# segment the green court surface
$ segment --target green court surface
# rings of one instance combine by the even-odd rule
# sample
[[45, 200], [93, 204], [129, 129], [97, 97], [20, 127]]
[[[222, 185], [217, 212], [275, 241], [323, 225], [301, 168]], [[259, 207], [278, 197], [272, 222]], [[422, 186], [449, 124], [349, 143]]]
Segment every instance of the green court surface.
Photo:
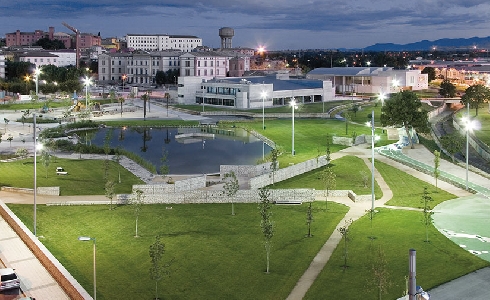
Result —
[[438, 230], [451, 240], [465, 249], [485, 260], [490, 261], [490, 199], [480, 194], [470, 196], [456, 199], [443, 202], [434, 208], [433, 223]]

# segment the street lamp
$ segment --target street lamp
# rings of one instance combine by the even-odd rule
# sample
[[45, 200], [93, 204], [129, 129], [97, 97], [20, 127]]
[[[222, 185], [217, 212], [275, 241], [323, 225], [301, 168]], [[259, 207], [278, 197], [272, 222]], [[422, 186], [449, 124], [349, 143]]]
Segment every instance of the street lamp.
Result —
[[292, 156], [296, 155], [295, 154], [294, 143], [294, 110], [297, 109], [297, 105], [295, 101], [294, 97], [293, 97], [290, 102], [290, 105], [292, 109]]
[[468, 179], [469, 159], [469, 132], [474, 129], [474, 125], [475, 125], [470, 118], [469, 108], [469, 101], [467, 104], [467, 115], [463, 118], [463, 122], [465, 126], [466, 136], [466, 186], [465, 184], [466, 190], [468, 190]]
[[371, 192], [372, 203], [371, 210], [371, 220], [372, 220], [374, 212], [374, 203], [375, 199], [374, 186], [375, 179], [374, 178], [374, 172], [375, 168], [374, 159], [375, 150], [374, 152], [375, 138], [374, 115], [374, 109], [371, 114], [371, 122], [367, 122], [366, 125], [371, 126], [371, 132], [372, 134], [371, 141], [372, 169]]
[[93, 238], [85, 236], [79, 236], [78, 239], [80, 241], [89, 241], [93, 240], [93, 267], [94, 291], [94, 300], [96, 300], [96, 239], [95, 237]]
[[124, 85], [125, 83], [126, 78], [127, 80], [127, 75], [125, 74], [123, 74], [122, 77], [122, 89], [124, 94], [125, 90]]
[[41, 72], [41, 70], [40, 69], [36, 67], [35, 72], [34, 70], [34, 75], [36, 91], [36, 98], [38, 95], [38, 86], [39, 76]]
[[86, 104], [85, 106], [87, 110], [88, 107], [88, 89], [89, 85], [93, 84], [92, 83], [91, 78], [90, 78], [86, 76], [84, 79], [84, 83], [86, 91]]
[[26, 94], [29, 94], [28, 85], [30, 81], [30, 76], [28, 75], [27, 74], [24, 78], [24, 79], [26, 82]]
[[262, 111], [262, 116], [263, 130], [265, 130], [265, 99], [267, 95], [266, 91], [261, 93], [262, 99], [263, 100], [262, 103], [263, 104]]
[[383, 107], [384, 103], [385, 99], [386, 99], [386, 95], [384, 93], [381, 92], [378, 94], [378, 98], [381, 102]]
[[37, 144], [36, 129], [36, 115], [37, 114], [33, 113], [33, 130], [34, 152], [34, 191], [33, 189], [34, 197], [34, 206], [33, 227], [33, 232], [34, 236], [37, 236], [37, 204], [36, 200], [37, 194], [37, 152], [40, 146], [40, 145]]

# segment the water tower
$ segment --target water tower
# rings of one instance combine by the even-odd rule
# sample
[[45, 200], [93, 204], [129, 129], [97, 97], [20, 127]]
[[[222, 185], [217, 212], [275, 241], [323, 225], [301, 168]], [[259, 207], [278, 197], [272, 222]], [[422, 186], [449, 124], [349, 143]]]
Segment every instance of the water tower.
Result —
[[221, 39], [221, 49], [225, 49], [232, 48], [232, 39], [234, 35], [234, 29], [229, 27], [224, 27], [219, 29], [219, 35]]

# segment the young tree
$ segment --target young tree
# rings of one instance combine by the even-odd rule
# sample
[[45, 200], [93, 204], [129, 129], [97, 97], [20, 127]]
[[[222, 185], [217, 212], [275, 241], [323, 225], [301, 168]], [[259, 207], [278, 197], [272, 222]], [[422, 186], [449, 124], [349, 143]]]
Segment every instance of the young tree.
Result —
[[138, 189], [133, 192], [131, 199], [130, 197], [130, 205], [132, 205], [136, 218], [136, 220], [135, 225], [136, 223], [135, 232], [135, 237], [139, 237], [138, 232], [138, 221], [140, 213], [144, 203], [144, 193], [142, 190]]
[[344, 251], [343, 255], [344, 259], [344, 264], [343, 266], [344, 272], [347, 267], [348, 267], [347, 263], [348, 255], [348, 245], [349, 237], [348, 239], [349, 231], [349, 227], [352, 222], [352, 221], [350, 218], [349, 220], [345, 220], [345, 224], [337, 229], [340, 233], [344, 242]]
[[118, 172], [118, 183], [121, 183], [121, 173], [120, 169], [121, 167], [120, 163], [122, 158], [120, 152], [121, 149], [118, 147], [115, 149], [115, 153], [112, 159], [113, 161], [117, 163], [118, 167], [117, 166]]
[[7, 126], [10, 121], [9, 119], [5, 118], [4, 117], [5, 127], [5, 134], [7, 131]]
[[224, 177], [224, 187], [225, 193], [227, 197], [231, 198], [232, 210], [231, 214], [235, 216], [234, 205], [234, 199], [239, 189], [239, 183], [237, 178], [234, 172], [232, 171], [230, 172], [225, 174]]
[[438, 187], [438, 179], [440, 175], [440, 169], [439, 171], [440, 161], [440, 152], [436, 150], [434, 150], [434, 170], [433, 174], [434, 174], [436, 190]]
[[364, 188], [367, 188], [369, 179], [369, 173], [367, 171], [363, 170], [359, 171]]
[[168, 152], [163, 146], [162, 149], [162, 155], [161, 160], [160, 158], [162, 164], [160, 167], [160, 174], [162, 175], [163, 179], [169, 174], [168, 157]]
[[308, 228], [308, 232], [307, 237], [312, 237], [313, 235], [311, 233], [311, 224], [313, 220], [312, 202], [309, 202], [309, 204], [307, 208], [306, 219], [307, 226]]
[[259, 203], [259, 210], [261, 217], [261, 222], [260, 224], [265, 241], [266, 257], [266, 273], [269, 273], [270, 256], [271, 244], [271, 240], [274, 234], [274, 225], [271, 219], [272, 212], [270, 211], [272, 205], [270, 199], [270, 193], [268, 188], [260, 188], [259, 191], [260, 202]]
[[158, 296], [158, 282], [162, 279], [164, 275], [169, 275], [168, 267], [170, 266], [170, 263], [166, 264], [162, 264], [163, 256], [165, 252], [165, 244], [161, 242], [161, 238], [158, 234], [155, 238], [155, 242], [149, 247], [149, 255], [151, 259], [151, 266], [149, 270], [150, 278], [155, 281], [155, 299], [159, 299]]
[[348, 132], [348, 125], [351, 119], [351, 115], [349, 111], [349, 109], [345, 109], [343, 113], [345, 121], [345, 133], [347, 136]]
[[489, 102], [490, 98], [490, 88], [489, 88], [482, 84], [477, 84], [471, 86], [466, 89], [465, 93], [461, 98], [461, 100], [465, 106], [469, 103], [471, 108], [475, 108], [475, 116], [478, 116], [478, 110], [481, 105], [481, 104]]
[[454, 154], [455, 154], [461, 151], [464, 143], [464, 138], [459, 132], [455, 131], [449, 135], [445, 135], [440, 138], [440, 141], [443, 148], [451, 155], [453, 161], [454, 163], [455, 159]]
[[115, 194], [114, 189], [115, 184], [114, 181], [110, 180], [106, 181], [106, 182], [104, 190], [105, 190], [105, 195], [110, 201], [110, 210], [113, 210], [113, 203], [112, 201]]
[[276, 149], [278, 148], [273, 148], [270, 153], [270, 168], [272, 172], [272, 176], [273, 180], [272, 181], [274, 186], [275, 182], [275, 173], [278, 169], [278, 162], [279, 150]]
[[327, 132], [326, 141], [326, 159], [329, 164], [330, 164], [330, 158], [331, 160], [330, 154], [331, 156], [330, 144], [331, 138], [329, 134]]
[[49, 152], [47, 151], [42, 151], [41, 156], [42, 163], [45, 168], [46, 174], [46, 178], [48, 178], [48, 171], [51, 160], [51, 156]]
[[380, 245], [377, 252], [376, 250], [375, 256], [371, 268], [373, 276], [368, 279], [368, 286], [372, 288], [377, 288], [378, 299], [380, 300], [382, 299], [382, 295], [387, 293], [388, 289], [391, 285], [389, 269], [384, 252]]
[[[16, 150], [15, 154], [20, 157], [26, 157], [28, 154], [28, 150], [25, 148], [21, 147]], [[1, 133], [0, 135], [0, 142], [1, 140]]]
[[426, 112], [422, 110], [422, 104], [417, 95], [413, 91], [402, 91], [391, 96], [389, 100], [385, 101], [385, 104], [382, 108], [381, 120], [382, 126], [399, 126], [405, 129], [411, 148], [414, 149], [412, 138], [410, 133], [410, 129], [415, 129], [419, 132], [428, 132], [429, 129], [428, 124], [428, 117]]
[[440, 95], [444, 97], [445, 98], [451, 98], [455, 97], [456, 93], [456, 86], [449, 81], [451, 80], [446, 79], [442, 81], [440, 85]]
[[9, 145], [11, 148], [11, 143], [13, 139], [13, 136], [8, 136], [7, 139], [8, 142], [9, 140]]
[[432, 223], [432, 217], [433, 213], [429, 204], [432, 200], [433, 201], [432, 197], [428, 194], [428, 190], [425, 186], [424, 189], [422, 197], [423, 209], [423, 213], [424, 219], [423, 219], [425, 227], [426, 234], [426, 238], [425, 242], [429, 242], [428, 233], [428, 229], [429, 227]]
[[325, 188], [324, 192], [326, 205], [325, 206], [326, 210], [328, 210], [328, 198], [330, 190], [332, 190], [336, 185], [336, 174], [335, 174], [330, 166], [325, 166], [322, 173], [322, 180]]
[[106, 158], [104, 161], [104, 178], [107, 179], [110, 166], [109, 159], [109, 154], [111, 150], [110, 145], [111, 140], [112, 138], [113, 130], [111, 129], [109, 129], [106, 133], [104, 140], [104, 146], [103, 144], [104, 153], [106, 154]]

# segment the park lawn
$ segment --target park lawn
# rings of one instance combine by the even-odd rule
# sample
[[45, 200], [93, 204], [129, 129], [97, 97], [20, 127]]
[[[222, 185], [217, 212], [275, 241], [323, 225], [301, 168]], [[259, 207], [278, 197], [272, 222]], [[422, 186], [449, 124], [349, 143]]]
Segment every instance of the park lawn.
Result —
[[[266, 256], [263, 237], [260, 227], [260, 215], [256, 204], [235, 204], [236, 216], [231, 216], [231, 206], [227, 204], [192, 204], [172, 205], [172, 209], [167, 209], [168, 205], [146, 205], [142, 208], [138, 224], [139, 238], [135, 238], [135, 213], [131, 206], [119, 206], [114, 210], [109, 210], [107, 205], [81, 206], [37, 206], [37, 232], [44, 237], [39, 239], [91, 295], [93, 290], [92, 243], [77, 242], [77, 236], [96, 237], [97, 255], [97, 299], [149, 299], [155, 295], [155, 282], [149, 279], [150, 264], [149, 247], [155, 240], [155, 235], [161, 235], [165, 247], [164, 262], [174, 261], [169, 269], [171, 275], [158, 282], [159, 299], [285, 299], [327, 239], [348, 210], [346, 206], [334, 203], [329, 205], [329, 210], [325, 212], [323, 202], [313, 202], [312, 238], [307, 238], [306, 214], [307, 204], [272, 206], [272, 219], [274, 226], [269, 274], [265, 274]], [[16, 215], [30, 228], [32, 224], [32, 205], [9, 205]]]
[[56, 108], [65, 107], [69, 106], [69, 102], [58, 101], [38, 101], [34, 102], [30, 101], [32, 102], [16, 103], [6, 103], [0, 102], [0, 110], [26, 110], [28, 109], [33, 113], [40, 109], [46, 104], [50, 108]]
[[[349, 229], [347, 246], [348, 254], [347, 263], [348, 267], [344, 272], [344, 240], [340, 242], [327, 264], [307, 293], [305, 299], [331, 299], [334, 294], [336, 299], [363, 300], [378, 299], [378, 291], [374, 282], [373, 263], [381, 261], [375, 257], [382, 253], [386, 263], [375, 263], [379, 266], [383, 266], [387, 273], [384, 279], [390, 283], [386, 294], [382, 294], [382, 299], [396, 299], [402, 296], [406, 288], [406, 276], [408, 276], [408, 259], [409, 249], [415, 249], [417, 261], [417, 284], [428, 290], [456, 278], [490, 265], [490, 263], [470, 253], [448, 239], [440, 233], [431, 225], [429, 229], [429, 242], [425, 242], [425, 229], [422, 212], [399, 210], [380, 208], [373, 220], [373, 229], [371, 229], [369, 216], [365, 216], [353, 223]], [[370, 239], [374, 235], [376, 239]]]
[[[82, 159], [78, 160], [66, 159], [51, 157], [51, 161], [47, 169], [44, 166], [40, 156], [38, 156], [37, 163], [37, 187], [43, 187], [60, 186], [60, 195], [66, 196], [73, 195], [104, 195], [106, 190], [104, 190], [107, 179], [104, 179], [104, 172], [105, 164], [103, 160], [84, 159], [82, 154]], [[34, 177], [33, 158], [29, 158], [10, 162], [0, 163], [0, 174], [9, 174], [0, 177], [0, 186], [6, 186], [24, 188], [33, 188], [34, 184]], [[137, 184], [141, 184], [144, 182], [127, 170], [113, 161], [109, 161], [109, 173], [108, 178], [115, 182], [115, 194], [132, 193], [132, 185]], [[63, 167], [68, 173], [68, 175], [56, 175], [56, 167]], [[118, 183], [118, 177], [120, 171], [121, 177], [121, 184]]]
[[444, 201], [456, 198], [456, 196], [450, 193], [440, 189], [436, 189], [434, 185], [430, 184], [385, 163], [375, 160], [375, 167], [379, 172], [392, 191], [394, 197], [385, 204], [387, 205], [418, 208], [423, 208], [422, 195], [423, 195], [424, 187], [427, 187], [428, 195], [434, 200], [429, 203], [431, 208]]
[[[141, 127], [146, 126], [159, 127], [168, 127], [191, 126], [198, 126], [200, 121], [171, 120], [161, 119], [155, 120], [157, 119], [150, 119], [146, 120], [138, 119], [140, 120], [135, 119], [113, 120], [109, 120], [99, 121], [95, 119], [92, 119], [94, 122], [108, 126], [115, 127]], [[124, 113], [123, 116], [124, 119]]]
[[[295, 118], [295, 155], [291, 156], [292, 142], [292, 119], [287, 119], [267, 120], [265, 123], [266, 129], [262, 130], [262, 121], [240, 122], [232, 123], [237, 126], [242, 127], [248, 130], [253, 130], [261, 134], [274, 141], [282, 154], [279, 157], [280, 168], [287, 167], [291, 163], [299, 163], [326, 154], [326, 141], [327, 133], [330, 137], [335, 136], [351, 136], [354, 132], [358, 135], [365, 134], [370, 134], [371, 130], [367, 127], [354, 124], [349, 124], [348, 129], [348, 135], [345, 134], [345, 122], [331, 119], [305, 119]], [[333, 153], [346, 148], [346, 146], [338, 145], [330, 142], [330, 151]]]
[[[330, 165], [334, 174], [336, 175], [336, 184], [333, 190], [352, 190], [358, 195], [371, 195], [371, 171], [363, 161], [362, 159], [355, 156], [343, 156], [343, 157], [333, 160]], [[325, 190], [325, 185], [322, 179], [322, 175], [324, 168], [320, 168], [277, 183], [270, 188], [278, 189], [299, 188], [307, 188], [319, 190]], [[377, 183], [375, 181], [375, 198], [378, 199], [382, 197], [383, 193]], [[364, 186], [362, 174], [364, 172], [368, 178], [367, 186]]]
[[[475, 116], [475, 109], [470, 107], [470, 117], [477, 122], [477, 126], [473, 130], [473, 134], [481, 141], [487, 145], [490, 145], [490, 113], [487, 104], [483, 104], [478, 110], [478, 116]], [[466, 108], [458, 111], [458, 112], [454, 117], [461, 120], [465, 115], [466, 117], [467, 112]]]

